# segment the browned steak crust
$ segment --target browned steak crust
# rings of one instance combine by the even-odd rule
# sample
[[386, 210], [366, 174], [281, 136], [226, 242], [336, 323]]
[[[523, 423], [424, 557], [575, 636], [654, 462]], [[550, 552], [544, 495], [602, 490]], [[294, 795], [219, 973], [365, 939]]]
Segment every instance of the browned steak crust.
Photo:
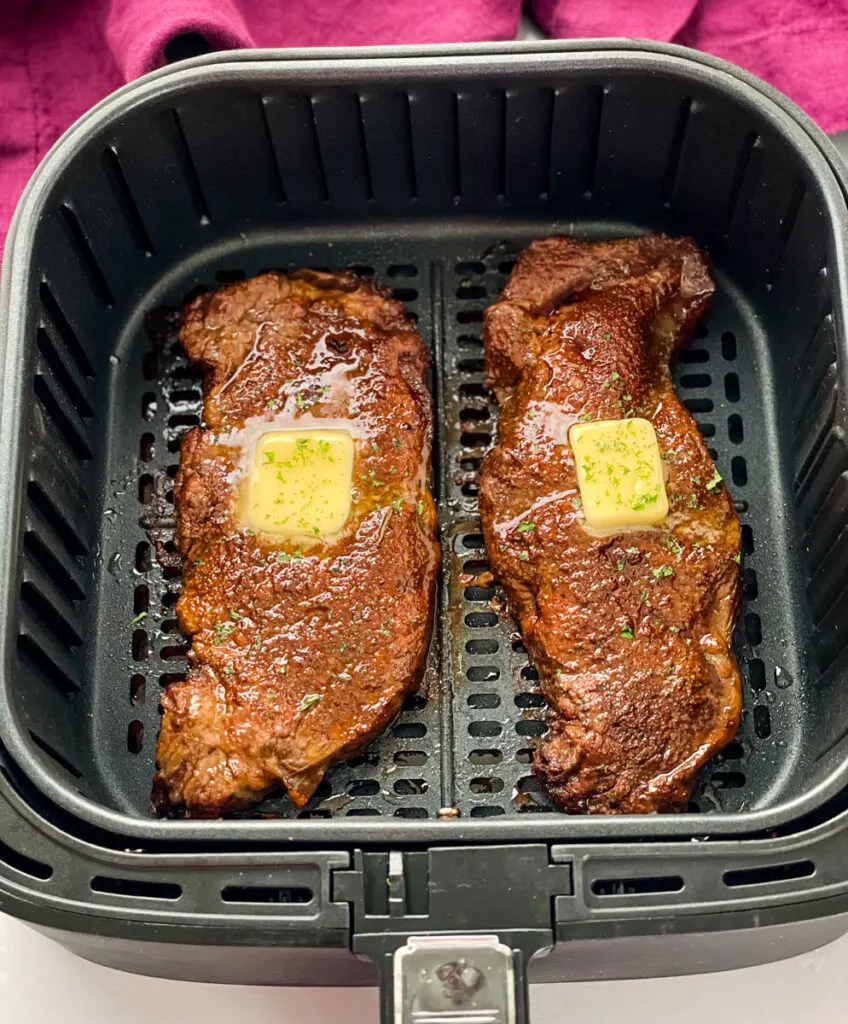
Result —
[[[434, 505], [428, 489], [433, 414], [425, 384], [429, 356], [400, 305], [351, 274], [266, 274], [197, 298], [184, 310], [180, 338], [189, 356], [206, 368], [204, 429], [195, 428], [184, 439], [175, 490], [177, 545], [184, 558], [184, 585], [177, 607], [181, 629], [192, 637], [189, 677], [165, 691], [153, 801], [161, 812], [180, 805], [190, 816], [207, 817], [242, 808], [283, 784], [296, 806], [304, 805], [330, 765], [354, 756], [384, 729], [422, 677], [430, 635], [437, 558]], [[352, 421], [358, 430], [353, 475], [354, 498], [349, 524], [333, 543], [299, 549], [245, 529], [237, 517], [237, 438], [292, 425], [314, 428], [329, 419]]]
[[[714, 477], [714, 465], [695, 423], [673, 392], [667, 361], [708, 304], [713, 288], [703, 259], [690, 241], [656, 238], [592, 244], [557, 238], [535, 243], [523, 254], [501, 301], [488, 312], [485, 335], [489, 380], [505, 394], [518, 384], [503, 408], [496, 445], [485, 458], [481, 473], [480, 504], [484, 535], [494, 575], [503, 583], [550, 706], [550, 735], [535, 754], [534, 769], [558, 807], [568, 812], [620, 813], [682, 810], [687, 805], [698, 769], [735, 735], [742, 703], [739, 671], [730, 646], [740, 595], [740, 527], [729, 493]], [[576, 472], [566, 431], [579, 417], [613, 420], [630, 415], [645, 416], [655, 426], [666, 469], [670, 514], [662, 526], [594, 537], [583, 528]], [[518, 336], [505, 325], [518, 307], [523, 318]]]

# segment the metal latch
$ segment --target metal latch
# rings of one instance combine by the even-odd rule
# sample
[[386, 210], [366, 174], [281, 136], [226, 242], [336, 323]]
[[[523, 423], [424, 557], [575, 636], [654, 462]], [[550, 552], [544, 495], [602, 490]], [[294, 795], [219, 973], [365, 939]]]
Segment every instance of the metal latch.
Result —
[[413, 936], [395, 952], [393, 967], [394, 1024], [517, 1024], [516, 1007], [516, 974], [513, 950], [500, 942], [496, 935], [445, 935], [441, 936]]

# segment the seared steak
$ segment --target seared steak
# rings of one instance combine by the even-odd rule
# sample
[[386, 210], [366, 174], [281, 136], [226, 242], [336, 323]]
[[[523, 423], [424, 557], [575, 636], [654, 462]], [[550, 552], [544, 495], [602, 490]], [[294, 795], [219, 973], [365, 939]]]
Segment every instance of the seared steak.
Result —
[[[242, 808], [283, 784], [296, 806], [304, 805], [331, 765], [356, 755], [387, 726], [423, 674], [430, 635], [437, 557], [434, 505], [428, 489], [433, 415], [425, 383], [428, 353], [401, 306], [351, 274], [266, 274], [197, 298], [184, 310], [180, 338], [189, 356], [206, 368], [204, 429], [194, 428], [184, 439], [176, 485], [177, 545], [184, 558], [184, 585], [177, 607], [181, 629], [192, 637], [189, 677], [165, 691], [153, 802], [160, 811], [183, 807], [189, 816], [207, 817]], [[348, 524], [333, 541], [299, 545], [245, 529], [237, 508], [245, 453], [265, 431], [347, 425], [355, 437], [352, 503]]]
[[[595, 244], [555, 238], [532, 244], [517, 264], [502, 300], [487, 311], [484, 330], [489, 383], [505, 398], [495, 447], [487, 454], [481, 470], [480, 505], [484, 535], [493, 572], [505, 588], [550, 707], [550, 734], [535, 753], [534, 768], [556, 806], [568, 812], [621, 813], [682, 810], [687, 805], [698, 769], [733, 737], [740, 721], [741, 679], [730, 645], [740, 597], [740, 528], [731, 497], [721, 482], [695, 422], [674, 394], [667, 364], [675, 349], [689, 336], [714, 291], [705, 262], [690, 240], [658, 237]], [[601, 536], [585, 529], [568, 429], [578, 419], [610, 420], [640, 416], [652, 421], [662, 452], [670, 512], [660, 527], [626, 530]]]

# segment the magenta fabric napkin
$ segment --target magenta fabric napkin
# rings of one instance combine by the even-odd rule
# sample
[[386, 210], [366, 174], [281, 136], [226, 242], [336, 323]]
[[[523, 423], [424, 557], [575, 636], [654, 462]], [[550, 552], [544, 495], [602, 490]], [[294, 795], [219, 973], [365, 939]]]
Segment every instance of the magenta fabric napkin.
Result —
[[[43, 154], [69, 124], [119, 85], [166, 63], [166, 47], [176, 37], [194, 33], [212, 50], [241, 47], [406, 44], [513, 39], [521, 16], [519, 0], [301, 0], [0, 0], [0, 243], [21, 190]], [[828, 132], [848, 127], [848, 0], [535, 0], [532, 13], [553, 37], [625, 36], [674, 41], [722, 56], [767, 79], [805, 108]]]

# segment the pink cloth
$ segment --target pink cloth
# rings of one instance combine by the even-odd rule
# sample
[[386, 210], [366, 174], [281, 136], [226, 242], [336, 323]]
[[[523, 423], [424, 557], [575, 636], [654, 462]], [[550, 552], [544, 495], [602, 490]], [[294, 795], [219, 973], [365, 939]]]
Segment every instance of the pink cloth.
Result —
[[[516, 35], [522, 0], [293, 0], [0, 0], [0, 243], [23, 186], [44, 152], [70, 123], [121, 83], [166, 63], [165, 47], [174, 37], [191, 32], [201, 35], [211, 49], [260, 46], [312, 46], [403, 44], [512, 39]], [[829, 132], [848, 127], [848, 0], [533, 0], [533, 14], [552, 37], [637, 37], [679, 42], [724, 57], [772, 82], [800, 104]]]

